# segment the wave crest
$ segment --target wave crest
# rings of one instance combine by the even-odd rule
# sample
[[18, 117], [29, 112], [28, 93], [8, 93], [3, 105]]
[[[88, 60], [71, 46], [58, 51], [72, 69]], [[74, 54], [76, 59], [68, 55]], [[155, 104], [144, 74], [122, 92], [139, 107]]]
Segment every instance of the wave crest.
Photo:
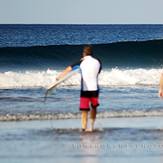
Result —
[[[11, 70], [14, 68], [20, 69], [24, 68], [29, 69], [29, 68], [34, 69], [43, 69], [49, 67], [54, 67], [59, 68], [64, 66], [62, 65], [67, 65], [71, 64], [80, 58], [83, 47], [83, 45], [54, 45], [50, 46], [44, 46], [22, 47], [12, 47], [0, 48], [0, 68]], [[94, 51], [94, 55], [99, 58], [100, 58], [103, 64], [103, 67], [108, 68], [112, 68], [117, 66], [120, 67], [141, 67], [145, 68], [146, 67], [159, 67], [163, 62], [163, 56], [162, 58], [163, 50], [163, 40], [154, 40], [150, 41], [132, 41], [120, 42], [105, 44], [93, 44]]]

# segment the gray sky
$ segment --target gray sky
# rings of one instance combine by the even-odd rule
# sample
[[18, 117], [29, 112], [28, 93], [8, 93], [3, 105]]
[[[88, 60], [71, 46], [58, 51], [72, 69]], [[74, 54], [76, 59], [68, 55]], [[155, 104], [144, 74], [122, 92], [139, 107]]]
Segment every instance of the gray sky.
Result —
[[139, 23], [148, 24], [163, 23], [163, 0], [0, 0], [0, 24], [10, 23], [10, 24], [14, 23], [33, 24], [42, 24], [46, 23], [53, 24], [96, 24], [100, 23], [105, 24], [130, 23]]

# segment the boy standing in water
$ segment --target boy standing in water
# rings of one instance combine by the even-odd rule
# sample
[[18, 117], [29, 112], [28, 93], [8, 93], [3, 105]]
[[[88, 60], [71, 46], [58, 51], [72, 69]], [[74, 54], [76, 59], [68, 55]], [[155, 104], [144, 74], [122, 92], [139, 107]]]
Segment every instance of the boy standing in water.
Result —
[[160, 83], [159, 96], [162, 97], [163, 97], [163, 74], [162, 72], [160, 79]]
[[[93, 55], [93, 51], [91, 46], [85, 46], [83, 50], [82, 57], [82, 58], [80, 61], [69, 66], [57, 77], [57, 80], [63, 77], [71, 71], [74, 67], [79, 66], [80, 66], [81, 74], [81, 84], [80, 103], [80, 107], [82, 122], [82, 131], [93, 131], [94, 129], [94, 125], [96, 118], [97, 108], [99, 105], [99, 91], [98, 80], [98, 76], [101, 70], [102, 66], [100, 61], [92, 56]], [[90, 115], [91, 125], [90, 129], [87, 129], [88, 116], [88, 112], [90, 111]]]

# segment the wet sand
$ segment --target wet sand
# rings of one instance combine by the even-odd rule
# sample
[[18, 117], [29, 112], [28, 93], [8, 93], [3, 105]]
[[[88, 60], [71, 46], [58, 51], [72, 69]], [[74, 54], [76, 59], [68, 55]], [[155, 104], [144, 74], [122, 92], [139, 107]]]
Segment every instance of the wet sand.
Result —
[[10, 122], [0, 122], [0, 162], [6, 163], [13, 162], [17, 163], [28, 162], [34, 162], [38, 163], [43, 162], [49, 163], [58, 161], [62, 163], [66, 162], [77, 163], [86, 163], [109, 162], [114, 163], [125, 162], [125, 163], [130, 161], [143, 163], [146, 162], [153, 163], [151, 162], [160, 163], [163, 161], [163, 117], [143, 117], [141, 118], [120, 118], [98, 119], [96, 125], [96, 130], [92, 133], [85, 133], [80, 131], [80, 120], [78, 119], [43, 121], [32, 121]]

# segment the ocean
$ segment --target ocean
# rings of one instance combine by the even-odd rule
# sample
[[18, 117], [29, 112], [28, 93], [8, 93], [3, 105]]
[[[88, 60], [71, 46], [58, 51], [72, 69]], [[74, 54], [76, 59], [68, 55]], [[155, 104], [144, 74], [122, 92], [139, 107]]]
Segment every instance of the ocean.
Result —
[[[10, 25], [0, 25], [0, 122], [1, 131], [0, 135], [1, 143], [1, 149], [0, 160], [7, 162], [13, 160], [17, 162], [32, 160], [38, 162], [47, 160], [52, 163], [55, 159], [65, 162], [61, 158], [61, 154], [65, 152], [63, 156], [72, 162], [80, 158], [79, 162], [83, 162], [82, 158], [85, 151], [77, 150], [72, 155], [73, 148], [69, 149], [69, 145], [76, 143], [80, 145], [85, 136], [89, 144], [92, 138], [97, 143], [107, 143], [107, 137], [109, 141], [108, 147], [113, 146], [119, 147], [119, 143], [128, 143], [132, 146], [136, 142], [139, 147], [144, 144], [148, 146], [154, 143], [160, 144], [162, 137], [163, 100], [158, 97], [158, 90], [159, 78], [162, 71], [163, 63], [163, 25]], [[67, 66], [80, 59], [83, 46], [88, 44], [92, 44], [94, 51], [94, 56], [99, 58], [102, 61], [103, 69], [99, 77], [100, 91], [100, 105], [98, 112], [97, 130], [94, 134], [83, 135], [80, 131], [80, 114], [79, 109], [80, 83], [80, 74], [77, 74], [59, 86], [48, 98], [46, 104], [44, 101], [44, 95], [47, 88], [54, 83], [57, 75]], [[132, 147], [129, 151], [121, 152], [106, 151], [99, 152], [91, 150], [86, 157], [86, 162], [98, 162], [98, 159], [103, 158], [103, 162], [106, 162], [109, 155], [112, 162], [125, 161], [126, 157], [140, 162], [145, 160], [150, 161], [149, 156], [152, 154], [153, 161], [159, 162], [155, 156], [162, 156], [162, 146], [150, 150], [150, 152], [145, 150], [134, 155], [135, 149]], [[54, 143], [54, 147], [50, 146], [47, 153], [44, 147], [48, 147], [56, 139], [60, 141]], [[18, 145], [16, 152], [8, 140]], [[21, 151], [21, 146], [25, 144], [24, 155]], [[67, 146], [62, 151], [62, 145]], [[43, 154], [37, 152], [43, 149]], [[13, 153], [7, 154], [10, 149]], [[143, 154], [144, 160], [140, 160]], [[60, 150], [55, 153], [58, 148]]]
[[[78, 111], [78, 105], [80, 89], [80, 73], [61, 85], [49, 98], [46, 104], [42, 103], [45, 89], [55, 82], [55, 78], [59, 72], [63, 70], [67, 66], [79, 60], [81, 56], [83, 45], [88, 44], [93, 45], [94, 51], [94, 56], [100, 58], [104, 67], [99, 77], [99, 81], [101, 90], [101, 106], [98, 111], [105, 111], [103, 116], [110, 115], [111, 111], [117, 116], [125, 112], [131, 116], [136, 116], [135, 112], [139, 111], [140, 116], [155, 114], [162, 115], [162, 110], [163, 102], [158, 97], [158, 86], [160, 74], [162, 72], [163, 58], [163, 25], [0, 25], [0, 100], [2, 105], [0, 107], [1, 118], [6, 119], [5, 115], [12, 114], [16, 115], [25, 114], [28, 118], [28, 114], [36, 114], [43, 115], [54, 113], [54, 117], [64, 113], [66, 118], [69, 113], [73, 118]], [[66, 99], [67, 103], [66, 106], [60, 104]], [[60, 116], [64, 119], [64, 115]], [[7, 119], [10, 120], [9, 115]]]

